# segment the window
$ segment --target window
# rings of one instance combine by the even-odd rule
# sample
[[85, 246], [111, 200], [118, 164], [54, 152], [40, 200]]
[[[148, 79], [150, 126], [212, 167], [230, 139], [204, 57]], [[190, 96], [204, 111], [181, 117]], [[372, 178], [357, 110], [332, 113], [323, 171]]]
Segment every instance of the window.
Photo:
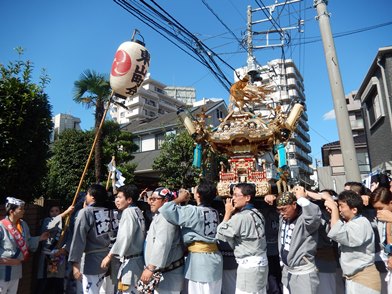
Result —
[[374, 89], [368, 97], [366, 103], [366, 107], [368, 114], [370, 125], [374, 125], [378, 119], [382, 116], [382, 114], [379, 96], [376, 90]]
[[356, 154], [359, 167], [361, 173], [369, 173], [370, 171], [370, 164], [368, 154], [365, 150], [364, 152], [357, 152]]
[[142, 152], [141, 147], [141, 138], [139, 137], [137, 137], [133, 139], [133, 143], [138, 146], [138, 150], [135, 152]]
[[155, 91], [162, 94], [165, 94], [165, 91], [163, 89], [156, 87], [155, 86]]
[[371, 128], [384, 116], [384, 112], [380, 94], [379, 82], [377, 78], [373, 77], [370, 81], [365, 90], [362, 96], [366, 109], [367, 117], [370, 128]]
[[156, 106], [156, 102], [148, 99], [146, 99], [146, 104], [149, 105], [156, 107], [154, 106]]

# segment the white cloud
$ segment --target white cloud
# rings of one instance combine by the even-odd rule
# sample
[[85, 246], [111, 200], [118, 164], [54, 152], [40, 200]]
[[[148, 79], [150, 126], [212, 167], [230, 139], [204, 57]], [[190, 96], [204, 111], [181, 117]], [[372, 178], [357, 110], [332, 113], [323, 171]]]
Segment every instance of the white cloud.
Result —
[[336, 119], [335, 112], [334, 110], [330, 110], [330, 111], [324, 114], [323, 116], [323, 120], [334, 120]]

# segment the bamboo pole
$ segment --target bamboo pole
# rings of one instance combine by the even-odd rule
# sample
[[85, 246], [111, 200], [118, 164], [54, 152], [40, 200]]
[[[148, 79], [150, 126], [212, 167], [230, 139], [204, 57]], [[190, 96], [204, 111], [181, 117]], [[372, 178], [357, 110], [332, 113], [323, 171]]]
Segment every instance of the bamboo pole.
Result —
[[112, 174], [112, 171], [109, 171], [106, 184], [106, 191], [108, 191], [109, 187], [109, 182], [111, 178]]
[[[98, 140], [99, 135], [104, 123], [108, 110], [109, 110], [113, 95], [114, 95], [114, 91], [112, 91], [106, 108], [102, 118], [99, 126], [96, 132], [95, 136], [90, 152], [86, 163], [82, 174], [76, 191], [72, 202], [71, 206], [74, 206], [81, 189], [82, 184], [86, 174], [92, 158], [96, 144]], [[66, 219], [61, 235], [57, 244], [57, 247], [60, 247], [64, 239], [65, 235], [70, 223], [70, 216], [72, 215], [67, 215]]]

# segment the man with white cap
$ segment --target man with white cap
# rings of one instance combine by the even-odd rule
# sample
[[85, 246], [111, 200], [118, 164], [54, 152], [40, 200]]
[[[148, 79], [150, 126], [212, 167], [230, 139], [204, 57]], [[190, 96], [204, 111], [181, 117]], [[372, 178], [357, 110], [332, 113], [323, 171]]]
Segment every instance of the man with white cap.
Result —
[[164, 294], [179, 294], [183, 288], [184, 278], [184, 246], [182, 240], [180, 228], [178, 225], [174, 225], [170, 223], [159, 213], [159, 209], [167, 202], [172, 200], [172, 194], [170, 190], [161, 186], [155, 190], [149, 198], [149, 203], [151, 208], [151, 212], [155, 214], [147, 234], [145, 250], [145, 268], [141, 277], [142, 282], [148, 284], [152, 279], [154, 273], [158, 271], [162, 273], [163, 279], [154, 290], [154, 293]]
[[19, 280], [22, 276], [22, 262], [28, 259], [29, 255], [29, 251], [35, 251], [38, 247], [40, 241], [48, 239], [49, 235], [49, 232], [45, 232], [36, 237], [31, 237], [28, 225], [22, 220], [25, 210], [25, 202], [19, 199], [11, 197], [7, 197], [5, 207], [6, 213], [6, 217], [0, 221], [0, 293], [8, 293], [12, 294], [17, 293]]

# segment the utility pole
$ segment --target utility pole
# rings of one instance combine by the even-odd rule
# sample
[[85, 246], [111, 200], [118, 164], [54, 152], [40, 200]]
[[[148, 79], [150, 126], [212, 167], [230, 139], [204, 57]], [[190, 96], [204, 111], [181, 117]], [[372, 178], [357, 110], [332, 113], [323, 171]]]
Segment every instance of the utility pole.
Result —
[[362, 182], [359, 170], [351, 127], [349, 119], [347, 106], [337, 56], [331, 30], [329, 16], [326, 7], [328, 0], [314, 0], [314, 6], [316, 9], [318, 14], [316, 18], [319, 22], [320, 30], [323, 43], [331, 90], [332, 93], [340, 143], [343, 159], [344, 168], [345, 170], [346, 180]]
[[253, 76], [258, 73], [257, 72], [257, 67], [255, 58], [253, 54], [253, 41], [252, 20], [252, 11], [251, 6], [248, 6], [247, 9], [247, 53], [248, 51], [247, 60], [248, 75], [249, 74]]

